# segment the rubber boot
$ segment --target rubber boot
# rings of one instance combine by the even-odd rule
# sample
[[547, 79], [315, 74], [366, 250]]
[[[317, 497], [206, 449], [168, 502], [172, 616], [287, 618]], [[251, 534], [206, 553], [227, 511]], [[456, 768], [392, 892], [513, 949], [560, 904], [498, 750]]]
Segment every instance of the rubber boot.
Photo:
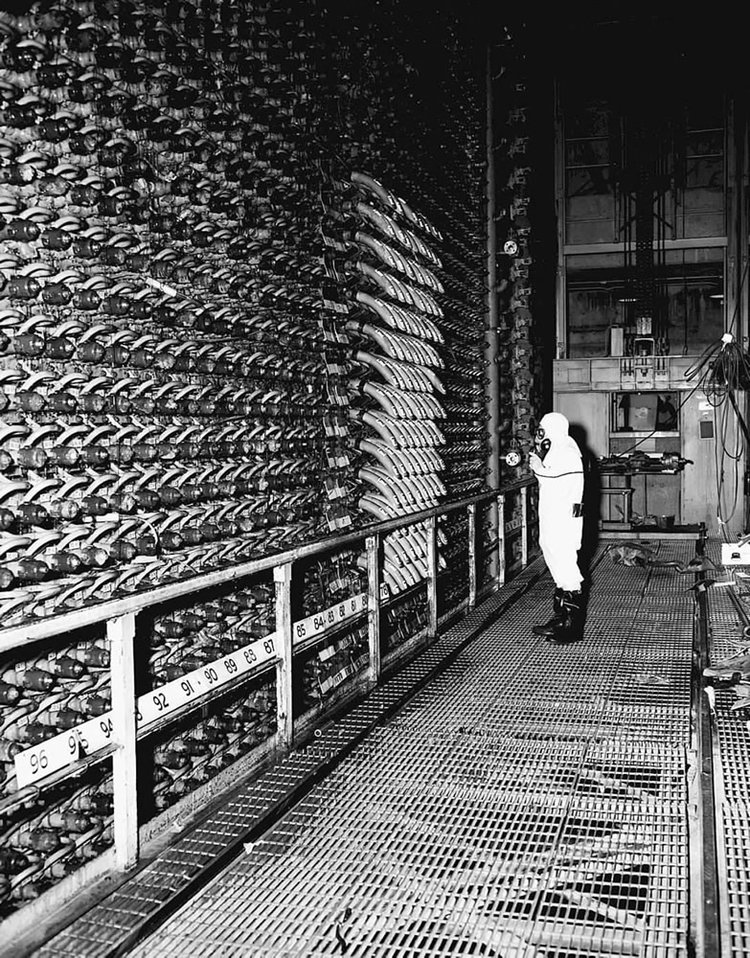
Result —
[[563, 590], [560, 588], [555, 588], [553, 595], [553, 600], [552, 604], [553, 610], [553, 615], [546, 623], [536, 625], [532, 627], [532, 632], [537, 635], [548, 636], [553, 635], [558, 628], [560, 628], [564, 621], [563, 602]]
[[558, 645], [565, 645], [579, 641], [582, 637], [585, 614], [583, 607], [583, 596], [581, 591], [564, 591], [562, 595], [562, 613], [559, 625], [547, 638], [550, 643]]

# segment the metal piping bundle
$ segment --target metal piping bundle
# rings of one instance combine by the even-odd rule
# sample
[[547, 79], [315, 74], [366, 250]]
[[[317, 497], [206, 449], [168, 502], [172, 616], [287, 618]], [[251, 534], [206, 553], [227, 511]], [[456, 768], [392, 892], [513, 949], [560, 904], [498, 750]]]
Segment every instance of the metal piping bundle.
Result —
[[[444, 315], [434, 297], [444, 290], [433, 269], [441, 269], [440, 261], [423, 237], [440, 240], [439, 234], [421, 215], [371, 177], [356, 172], [350, 177], [359, 194], [347, 203], [352, 229], [339, 234], [338, 243], [328, 235], [328, 246], [336, 253], [328, 263], [331, 279], [348, 285], [349, 300], [357, 315], [345, 324], [346, 333], [360, 341], [351, 356], [359, 373], [349, 380], [349, 389], [359, 403], [351, 408], [350, 417], [363, 428], [357, 446], [368, 457], [357, 472], [366, 487], [358, 502], [361, 509], [382, 521], [435, 506], [447, 495], [441, 473], [445, 466], [439, 451], [446, 441], [438, 424], [446, 417], [440, 398], [446, 392], [437, 372], [444, 365], [438, 349], [445, 341], [436, 322]], [[417, 526], [386, 537], [384, 544], [384, 578], [391, 592], [398, 592], [427, 578], [425, 528]]]
[[[59, 0], [0, 15], [0, 616], [3, 626], [16, 626], [213, 571], [330, 534], [370, 517], [364, 498], [397, 515], [483, 485], [487, 455], [477, 414], [483, 398], [481, 353], [469, 342], [481, 334], [482, 312], [461, 305], [482, 295], [482, 264], [470, 259], [482, 231], [477, 211], [481, 171], [466, 171], [466, 146], [481, 127], [481, 111], [470, 105], [470, 53], [462, 42], [443, 55], [449, 23], [435, 35], [431, 66], [443, 80], [419, 89], [407, 49], [397, 50], [413, 13], [400, 1], [334, 10], [327, 1]], [[18, 760], [29, 764], [62, 735], [76, 749], [75, 727], [100, 720], [111, 706], [109, 649], [101, 628], [11, 650], [0, 663], [0, 796], [4, 801], [0, 858], [0, 920], [30, 922], [48, 912], [47, 894], [72, 895], [58, 883], [111, 845], [111, 775], [105, 761], [41, 783], [35, 798], [19, 797]], [[138, 790], [147, 829], [166, 827], [165, 810], [228, 768], [274, 733], [273, 678], [263, 677], [250, 691], [248, 683], [213, 697], [208, 711], [175, 712], [139, 743]], [[138, 616], [136, 659], [140, 693], [158, 701], [163, 686], [230, 656], [273, 628], [268, 590], [253, 579]], [[329, 245], [321, 243], [321, 200], [330, 167], [355, 169], [361, 162], [420, 202], [448, 236], [439, 260], [430, 249], [437, 236], [425, 219], [366, 177], [344, 183], [354, 235], [340, 257], [348, 291], [339, 301], [323, 290]], [[294, 654], [305, 707], [322, 708], [359, 670], [368, 638], [358, 623]], [[294, 589], [308, 615], [364, 590], [357, 555], [321, 558], [316, 588]], [[412, 530], [385, 543], [387, 581], [394, 591], [424, 581], [425, 530]], [[386, 653], [427, 625], [425, 590], [415, 589], [385, 607], [383, 636]], [[464, 546], [466, 520], [450, 516], [439, 529], [441, 568]], [[452, 566], [445, 601], [460, 602], [466, 585]], [[437, 126], [455, 118], [462, 122], [450, 141]], [[359, 28], [379, 17], [378, 30]]]

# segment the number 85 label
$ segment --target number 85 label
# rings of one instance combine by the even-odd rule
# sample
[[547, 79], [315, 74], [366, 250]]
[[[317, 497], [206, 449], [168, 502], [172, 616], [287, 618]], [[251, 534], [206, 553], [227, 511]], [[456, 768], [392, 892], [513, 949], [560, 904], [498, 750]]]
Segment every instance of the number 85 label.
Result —
[[[193, 699], [203, 696], [276, 657], [276, 635], [272, 634], [187, 674], [183, 677], [140, 696], [136, 704], [136, 725], [141, 730], [179, 710]], [[81, 724], [15, 756], [14, 764], [19, 789], [37, 782], [56, 772], [115, 744], [113, 719], [111, 712]], [[320, 633], [351, 615], [355, 615], [367, 607], [367, 595], [359, 594], [294, 624], [293, 635], [298, 640]]]

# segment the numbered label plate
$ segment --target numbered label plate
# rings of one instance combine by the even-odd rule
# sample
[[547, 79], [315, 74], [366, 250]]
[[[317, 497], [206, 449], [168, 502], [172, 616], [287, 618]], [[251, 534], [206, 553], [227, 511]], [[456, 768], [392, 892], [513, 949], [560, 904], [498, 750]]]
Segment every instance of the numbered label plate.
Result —
[[350, 597], [338, 604], [316, 614], [294, 623], [292, 628], [293, 642], [301, 642], [321, 634], [345, 620], [358, 614], [367, 609], [367, 593], [362, 593], [355, 596]]
[[[146, 730], [158, 720], [179, 710], [192, 700], [219, 688], [276, 656], [275, 633], [274, 633], [188, 673], [176, 680], [140, 696], [137, 700], [136, 724], [139, 731]], [[110, 746], [114, 736], [113, 715], [110, 711], [18, 754], [15, 758], [15, 768], [19, 789], [34, 783], [63, 768]]]
[[[181, 709], [191, 701], [213, 692], [263, 664], [278, 657], [275, 632], [186, 674], [137, 698], [136, 722], [139, 731], [144, 731], [161, 719]], [[114, 742], [113, 715], [111, 711], [49, 739], [16, 755], [14, 762], [19, 789], [36, 783], [62, 769], [111, 746]], [[293, 641], [300, 641], [320, 634], [367, 608], [367, 594], [359, 594], [321, 612], [293, 624]]]
[[227, 684], [243, 674], [276, 657], [276, 634], [274, 633], [199, 668], [138, 698], [136, 718], [138, 730], [144, 730], [165, 716], [180, 709], [192, 700]]

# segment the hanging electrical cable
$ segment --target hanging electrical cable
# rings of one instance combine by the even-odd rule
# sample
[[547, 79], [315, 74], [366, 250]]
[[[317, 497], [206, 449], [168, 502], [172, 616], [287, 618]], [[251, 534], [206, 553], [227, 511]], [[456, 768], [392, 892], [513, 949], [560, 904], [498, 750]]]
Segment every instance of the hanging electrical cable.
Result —
[[725, 332], [719, 342], [713, 344], [705, 350], [697, 362], [686, 371], [685, 378], [690, 379], [698, 377], [698, 383], [713, 406], [718, 406], [728, 397], [734, 406], [734, 392], [747, 389], [750, 384], [750, 357], [744, 352], [730, 332]]
[[[729, 430], [727, 400], [733, 411], [745, 442], [745, 447], [750, 447], [750, 431], [736, 398], [736, 392], [745, 390], [750, 387], [750, 358], [737, 342], [733, 334], [727, 330], [719, 341], [708, 346], [698, 359], [684, 374], [687, 379], [697, 378], [696, 388], [701, 388], [710, 404], [718, 410], [720, 421], [716, 434], [715, 463], [717, 490], [717, 518], [723, 538], [727, 540], [729, 535], [728, 524], [736, 513], [739, 485], [739, 462], [742, 457], [743, 450], [739, 440], [734, 451], [730, 450], [727, 443]], [[732, 506], [729, 512], [722, 507], [725, 480], [724, 461], [728, 457], [734, 464], [734, 492]], [[733, 326], [736, 316], [736, 311], [729, 326]], [[746, 270], [742, 278], [743, 286], [746, 276]]]

